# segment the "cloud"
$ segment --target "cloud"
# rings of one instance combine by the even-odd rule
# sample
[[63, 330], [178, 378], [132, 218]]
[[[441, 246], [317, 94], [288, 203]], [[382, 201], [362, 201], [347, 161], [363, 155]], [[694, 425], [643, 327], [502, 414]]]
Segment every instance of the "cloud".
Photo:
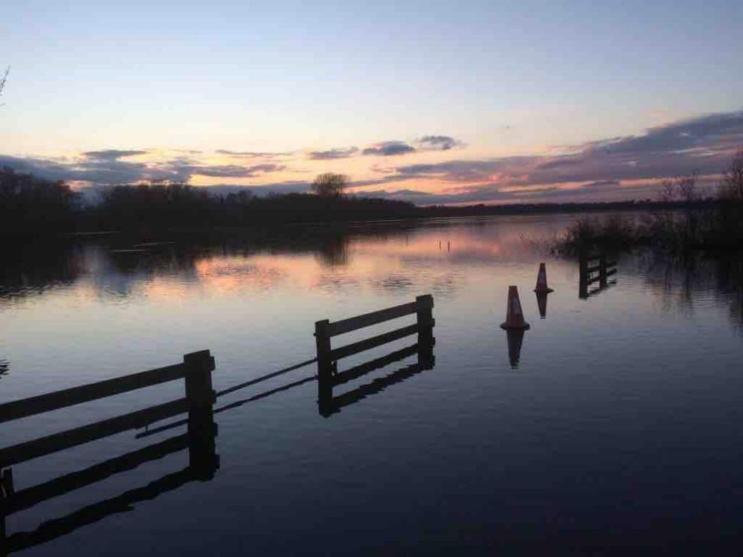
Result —
[[393, 182], [397, 179], [430, 178], [456, 183], [496, 182], [502, 185], [519, 186], [627, 180], [648, 180], [699, 172], [702, 176], [719, 174], [727, 165], [733, 152], [743, 144], [743, 111], [711, 115], [648, 129], [645, 134], [616, 138], [573, 146], [569, 153], [552, 156], [531, 156], [503, 157], [475, 160], [455, 160], [429, 164], [414, 164], [398, 166], [395, 173], [384, 177], [385, 182]]
[[82, 155], [90, 159], [106, 161], [114, 161], [123, 158], [146, 154], [149, 152], [145, 150], [119, 150], [112, 149], [108, 150], [90, 151], [82, 153]]
[[131, 162], [119, 160], [121, 153], [106, 153], [97, 157], [85, 152], [83, 158], [76, 160], [59, 160], [28, 157], [23, 158], [0, 155], [0, 166], [8, 166], [19, 171], [28, 172], [47, 179], [81, 182], [87, 182], [104, 185], [133, 183], [145, 181], [168, 181], [186, 183], [195, 175], [211, 177], [242, 178], [249, 178], [280, 171], [286, 168], [282, 165], [267, 163], [248, 166], [232, 165], [205, 165], [195, 164], [193, 160], [181, 157], [162, 162]]
[[235, 178], [239, 177], [243, 178], [254, 177], [257, 175], [285, 170], [285, 165], [269, 164], [259, 164], [250, 166], [228, 165], [207, 165], [199, 166], [185, 165], [181, 168], [193, 175], [198, 175], [210, 177], [230, 177]]
[[351, 147], [347, 148], [336, 148], [324, 151], [312, 151], [308, 153], [308, 157], [312, 160], [330, 160], [348, 158], [356, 154], [358, 151], [358, 147]]
[[275, 158], [288, 156], [292, 154], [291, 152], [266, 152], [244, 151], [237, 151], [222, 149], [214, 151], [218, 154], [226, 155], [231, 157], [238, 158]]
[[464, 144], [450, 136], [442, 135], [428, 135], [419, 139], [418, 143], [421, 148], [425, 150], [437, 150], [444, 151], [464, 146]]
[[362, 152], [363, 155], [380, 156], [388, 156], [408, 154], [416, 151], [416, 149], [407, 143], [399, 141], [384, 141], [366, 148]]

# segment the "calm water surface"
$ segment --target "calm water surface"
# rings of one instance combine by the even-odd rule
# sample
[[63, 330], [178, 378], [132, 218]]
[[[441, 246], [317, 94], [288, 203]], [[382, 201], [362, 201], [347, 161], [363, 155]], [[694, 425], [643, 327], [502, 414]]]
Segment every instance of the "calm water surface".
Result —
[[[337, 320], [433, 294], [436, 344], [434, 369], [411, 373], [325, 418], [319, 414], [314, 380], [264, 397], [255, 396], [315, 375], [312, 365], [219, 398], [216, 407], [218, 468], [211, 479], [171, 485], [158, 480], [188, 465], [187, 451], [174, 453], [8, 516], [7, 540], [24, 555], [198, 555], [491, 554], [496, 548], [508, 553], [587, 554], [642, 547], [675, 552], [738, 542], [743, 508], [743, 271], [740, 261], [700, 258], [672, 261], [641, 254], [619, 257], [616, 285], [579, 300], [577, 261], [550, 256], [543, 246], [571, 221], [571, 216], [437, 221], [414, 226], [392, 223], [343, 231], [317, 227], [206, 242], [180, 242], [127, 252], [136, 241], [118, 238], [6, 257], [0, 276], [0, 403], [180, 361], [185, 353], [208, 348], [217, 359], [213, 382], [218, 391], [315, 356], [314, 321]], [[12, 467], [16, 491], [184, 433], [185, 426], [156, 431], [177, 418], [114, 436]], [[0, 434], [3, 447], [182, 396], [183, 384], [178, 382], [5, 424]], [[518, 285], [529, 329], [517, 352], [502, 329], [508, 285]], [[533, 290], [539, 261], [546, 261], [552, 292], [542, 319]], [[388, 376], [416, 361], [413, 356], [340, 388], [347, 391]], [[403, 340], [342, 362], [345, 368], [410, 344]], [[349, 342], [390, 328], [390, 324], [347, 335]]]

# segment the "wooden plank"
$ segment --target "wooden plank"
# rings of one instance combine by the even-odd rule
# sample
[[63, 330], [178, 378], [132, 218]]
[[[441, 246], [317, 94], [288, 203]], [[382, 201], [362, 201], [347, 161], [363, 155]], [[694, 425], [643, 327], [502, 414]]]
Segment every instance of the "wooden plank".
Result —
[[96, 440], [111, 435], [140, 427], [152, 421], [163, 419], [185, 412], [188, 408], [188, 400], [184, 398], [148, 408], [61, 432], [16, 445], [0, 449], [0, 468], [12, 465]]
[[585, 271], [588, 274], [600, 271], [601, 268], [600, 265], [596, 265], [598, 266], [590, 267], [586, 268]]
[[592, 284], [601, 280], [601, 278], [600, 276], [596, 276], [585, 281], [586, 285], [588, 285]]
[[170, 454], [181, 451], [187, 448], [189, 443], [189, 434], [183, 434], [102, 462], [82, 470], [61, 476], [46, 482], [15, 492], [6, 502], [6, 514], [12, 514], [36, 505], [42, 502], [65, 494], [98, 482], [119, 473], [134, 469], [144, 463], [160, 459]]
[[90, 401], [131, 391], [175, 380], [185, 378], [186, 368], [182, 363], [142, 372], [54, 392], [11, 402], [0, 405], [0, 423], [6, 422], [75, 405]]
[[339, 373], [331, 378], [333, 386], [345, 383], [360, 377], [373, 371], [410, 356], [417, 355], [419, 349], [418, 342], [416, 344], [406, 347], [370, 361], [351, 368], [343, 372]]
[[338, 321], [328, 324], [327, 331], [329, 336], [335, 336], [352, 331], [411, 314], [416, 313], [417, 309], [417, 302], [411, 302], [358, 316]]
[[607, 271], [606, 274], [607, 277], [613, 275], [617, 273], [617, 269], [615, 268]]
[[611, 262], [607, 262], [607, 267], [615, 267], [617, 264], [616, 260]]
[[419, 326], [416, 322], [415, 324], [401, 328], [382, 334], [334, 349], [330, 353], [330, 359], [334, 361], [340, 359], [398, 340], [419, 332]]

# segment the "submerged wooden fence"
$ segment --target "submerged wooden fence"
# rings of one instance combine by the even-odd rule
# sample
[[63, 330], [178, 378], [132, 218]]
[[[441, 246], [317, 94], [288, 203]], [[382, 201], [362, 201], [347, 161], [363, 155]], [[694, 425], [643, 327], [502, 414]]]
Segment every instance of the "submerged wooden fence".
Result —
[[[174, 381], [184, 380], [184, 397], [0, 449], [0, 557], [57, 538], [114, 513], [126, 511], [135, 502], [153, 498], [193, 480], [207, 481], [212, 478], [219, 465], [215, 441], [217, 433], [214, 414], [318, 379], [320, 413], [326, 417], [347, 405], [434, 366], [433, 299], [431, 295], [424, 295], [409, 303], [334, 322], [318, 321], [315, 326], [317, 357], [228, 388], [216, 393], [212, 386], [212, 373], [215, 368], [214, 359], [208, 350], [186, 354], [181, 363], [10, 402], [0, 405], [0, 424], [54, 411]], [[183, 413], [188, 413], [187, 419], [163, 426], [151, 432], [156, 433], [187, 424], [187, 433], [104, 461], [82, 470], [61, 476], [37, 485], [16, 490], [12, 466], [156, 422]], [[18, 532], [8, 536], [6, 530], [6, 517], [39, 504], [184, 449], [189, 449], [189, 463], [186, 468], [139, 487], [45, 523], [32, 532]], [[213, 408], [218, 397], [315, 363], [319, 374], [253, 396], [218, 409]], [[336, 348], [330, 346], [333, 337], [410, 315], [416, 315], [416, 323]], [[339, 373], [337, 367], [339, 360], [416, 334], [418, 342]], [[350, 381], [412, 355], [418, 355], [417, 363], [333, 398], [333, 387]]]
[[[208, 350], [185, 355], [182, 363], [11, 402], [0, 405], [0, 424], [177, 380], [183, 379], [186, 397], [0, 449], [0, 555], [27, 548], [60, 536], [115, 512], [120, 512], [136, 501], [149, 499], [193, 480], [210, 480], [220, 463], [215, 451], [216, 426], [213, 421], [214, 392], [212, 388], [211, 372], [216, 368]], [[105, 461], [83, 470], [62, 476], [35, 486], [16, 491], [11, 466], [132, 429], [188, 411], [187, 433]], [[144, 463], [184, 449], [189, 450], [189, 465], [184, 469], [140, 488], [128, 491], [120, 496], [90, 506], [61, 518], [46, 522], [34, 532], [13, 534], [8, 538], [6, 530], [6, 516], [23, 510], [50, 499], [98, 482], [118, 473], [133, 469]]]
[[[609, 277], [617, 273], [617, 262], [608, 260], [607, 254], [601, 254], [590, 256], [582, 253], [579, 260], [579, 297], [584, 300], [598, 291], [608, 287], [609, 285]], [[599, 283], [598, 288], [589, 292], [589, 286], [595, 283]]]
[[[433, 298], [430, 294], [418, 297], [412, 302], [334, 322], [327, 320], [318, 321], [315, 325], [315, 334], [317, 353], [318, 385], [318, 400], [321, 415], [328, 416], [342, 407], [384, 387], [388, 383], [398, 382], [400, 378], [393, 375], [388, 378], [379, 380], [373, 387], [361, 388], [338, 397], [333, 397], [333, 387], [351, 381], [389, 364], [413, 355], [418, 355], [416, 370], [408, 369], [407, 376], [421, 370], [432, 368], [434, 364], [433, 349], [435, 342], [433, 331], [435, 324], [433, 317]], [[336, 348], [332, 348], [331, 341], [333, 337], [410, 315], [416, 315], [416, 323]], [[417, 334], [417, 343], [381, 357], [355, 366], [344, 371], [338, 371], [338, 361], [342, 359]]]

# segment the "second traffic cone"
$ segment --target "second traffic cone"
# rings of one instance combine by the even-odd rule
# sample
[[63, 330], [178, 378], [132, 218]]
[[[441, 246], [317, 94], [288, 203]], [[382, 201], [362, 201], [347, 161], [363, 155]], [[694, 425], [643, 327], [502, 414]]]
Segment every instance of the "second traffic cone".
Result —
[[501, 324], [501, 328], [508, 330], [509, 329], [518, 329], [525, 330], [530, 328], [529, 324], [525, 322], [521, 306], [517, 286], [509, 286], [507, 304], [507, 310], [506, 321]]
[[534, 291], [538, 293], [549, 293], [554, 291], [547, 285], [546, 267], [545, 263], [540, 263], [536, 287]]

